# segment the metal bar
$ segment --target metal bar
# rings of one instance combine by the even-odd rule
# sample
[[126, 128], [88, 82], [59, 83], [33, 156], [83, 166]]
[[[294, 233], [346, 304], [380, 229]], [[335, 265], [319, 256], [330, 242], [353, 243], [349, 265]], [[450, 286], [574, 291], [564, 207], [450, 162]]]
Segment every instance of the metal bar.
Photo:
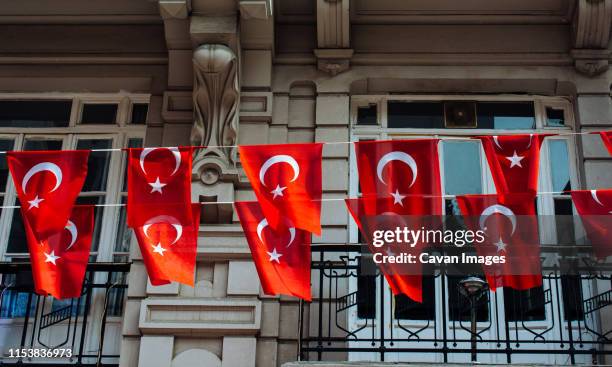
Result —
[[78, 364], [82, 363], [83, 353], [86, 334], [86, 330], [88, 315], [90, 311], [90, 306], [91, 298], [93, 290], [89, 285], [90, 285], [89, 279], [91, 278], [91, 273], [87, 273], [87, 275], [85, 279], [87, 291], [85, 303], [85, 307], [83, 319], [83, 325], [81, 329], [81, 333], [79, 347]]
[[[323, 313], [322, 293], [323, 291], [323, 280], [324, 272], [320, 268], [319, 273], [319, 288], [318, 311], [318, 344], [317, 342], [319, 348], [317, 354], [317, 360], [320, 361], [322, 360], [322, 354], [323, 344], [322, 346], [323, 319], [322, 313]], [[322, 249], [319, 253], [319, 261], [324, 264], [324, 252]]]
[[108, 300], [110, 292], [116, 284], [111, 284], [110, 282], [111, 272], [107, 272], [107, 283], [106, 281], [107, 288], [105, 292], [103, 311], [101, 318], [101, 325], [99, 339], [99, 344], [97, 357], [96, 362], [96, 366], [102, 366], [102, 352], [104, 344], [104, 338], [106, 325], [106, 321], [108, 308]]

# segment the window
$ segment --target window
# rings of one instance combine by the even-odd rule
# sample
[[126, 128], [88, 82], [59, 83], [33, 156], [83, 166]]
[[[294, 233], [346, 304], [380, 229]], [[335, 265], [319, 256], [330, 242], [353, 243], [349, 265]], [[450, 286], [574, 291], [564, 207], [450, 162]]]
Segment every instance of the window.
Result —
[[148, 104], [144, 103], [136, 103], [132, 105], [132, 109], [130, 123], [135, 124], [145, 124], [147, 119], [148, 109]]
[[[57, 100], [68, 101], [68, 116], [63, 116], [64, 125], [36, 124], [22, 126], [18, 129], [4, 129], [0, 136], [0, 151], [15, 150], [40, 150], [85, 149], [102, 150], [89, 153], [88, 172], [82, 191], [77, 200], [77, 204], [112, 204], [126, 201], [126, 153], [118, 151], [102, 151], [108, 149], [142, 146], [145, 130], [145, 125], [132, 125], [133, 104], [138, 104], [136, 115], [145, 115], [149, 96], [141, 95], [62, 95]], [[95, 221], [90, 261], [106, 262], [115, 261], [127, 261], [131, 236], [125, 222], [125, 208], [112, 206], [94, 208]], [[28, 258], [28, 253], [20, 210], [11, 208], [0, 211], [0, 255], [3, 261], [12, 261]], [[28, 295], [24, 293], [5, 292], [0, 310], [0, 317], [20, 317], [24, 315]], [[0, 153], [0, 199], [3, 206], [19, 205], [14, 186], [10, 179], [6, 162], [6, 155]], [[57, 110], [56, 100], [36, 100], [39, 116], [50, 116], [55, 118]], [[123, 290], [112, 289], [109, 315], [118, 315], [122, 312]], [[90, 123], [104, 123], [94, 129], [83, 121], [82, 116]], [[51, 307], [61, 307], [66, 303], [53, 303]], [[10, 284], [10, 277], [4, 277], [3, 284]], [[10, 95], [0, 95], [0, 98], [11, 99]], [[83, 106], [81, 111], [70, 106]], [[87, 106], [96, 106], [93, 110]]]
[[[462, 227], [463, 223], [457, 203], [453, 196], [465, 194], [495, 194], [495, 187], [480, 141], [471, 139], [472, 135], [499, 133], [565, 132], [572, 129], [573, 119], [571, 103], [563, 98], [532, 96], [468, 96], [463, 100], [457, 96], [385, 96], [354, 96], [352, 100], [353, 125], [351, 131], [351, 140], [373, 140], [406, 139], [433, 136], [440, 138], [440, 164], [444, 194], [450, 196], [444, 199], [447, 227]], [[575, 243], [574, 225], [572, 217], [572, 205], [569, 195], [562, 192], [575, 187], [576, 173], [574, 151], [575, 142], [572, 136], [548, 136], [542, 144], [539, 191], [556, 193], [539, 195], [536, 201], [539, 218], [556, 218], [540, 225], [541, 242], [554, 244]], [[503, 290], [503, 302], [498, 302], [499, 314], [511, 321], [538, 321], [546, 319], [547, 297], [551, 290], [547, 286], [526, 291]], [[466, 317], [462, 310], [461, 296], [456, 293], [456, 284], [461, 278], [446, 276], [446, 303], [451, 320], [462, 320]], [[415, 311], [409, 301], [398, 296], [395, 300], [395, 317], [417, 319], [432, 316], [436, 306], [433, 300], [428, 308]], [[478, 305], [478, 321], [488, 321], [494, 305], [486, 301]], [[562, 288], [564, 300], [570, 299], [573, 292], [582, 292], [575, 281], [566, 280]], [[358, 178], [355, 163], [351, 161], [350, 196], [358, 195]], [[575, 317], [575, 311], [567, 300], [565, 305], [567, 317]], [[463, 269], [461, 274], [482, 274], [482, 269]], [[439, 276], [432, 284], [442, 284]], [[474, 114], [476, 122], [475, 126], [470, 125]], [[360, 279], [358, 289], [365, 284]], [[424, 295], [429, 291], [424, 285]], [[377, 286], [369, 283], [369, 287]]]
[[13, 127], [17, 128], [36, 127], [67, 127], [69, 123], [73, 101], [71, 100], [2, 100], [0, 103], [0, 127]]
[[83, 124], [115, 124], [117, 114], [118, 104], [93, 104], [89, 103], [83, 105], [83, 108], [80, 122]]

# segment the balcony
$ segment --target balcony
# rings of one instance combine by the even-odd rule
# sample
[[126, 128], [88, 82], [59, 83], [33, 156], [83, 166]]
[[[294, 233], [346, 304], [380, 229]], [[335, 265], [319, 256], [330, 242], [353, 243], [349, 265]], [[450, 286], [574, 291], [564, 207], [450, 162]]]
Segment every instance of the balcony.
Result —
[[[499, 288], [496, 292], [486, 291], [473, 304], [459, 291], [458, 282], [463, 277], [440, 266], [423, 277], [423, 304], [416, 303], [404, 296], [392, 296], [384, 278], [373, 263], [367, 263], [368, 252], [358, 245], [312, 245], [312, 276], [313, 302], [300, 304], [298, 361], [362, 361], [385, 362], [462, 363], [476, 362], [498, 364], [514, 363], [525, 364], [589, 364], [610, 363], [612, 359], [612, 321], [610, 305], [612, 301], [612, 278], [609, 270], [595, 272], [589, 267], [581, 267], [578, 274], [562, 275], [558, 265], [543, 266], [543, 287], [525, 291], [517, 291]], [[472, 314], [475, 322], [472, 330]]]
[[[88, 265], [81, 297], [67, 300], [56, 300], [52, 298], [35, 294], [32, 289], [32, 280], [29, 263], [5, 263], [0, 263], [0, 273], [2, 277], [0, 288], [0, 344], [2, 348], [0, 358], [0, 365], [55, 366], [118, 366], [121, 335], [121, 317], [123, 310], [123, 299], [127, 287], [126, 276], [130, 269], [130, 263], [92, 263]], [[46, 353], [50, 350], [54, 351], [54, 357], [36, 357], [37, 354]]]

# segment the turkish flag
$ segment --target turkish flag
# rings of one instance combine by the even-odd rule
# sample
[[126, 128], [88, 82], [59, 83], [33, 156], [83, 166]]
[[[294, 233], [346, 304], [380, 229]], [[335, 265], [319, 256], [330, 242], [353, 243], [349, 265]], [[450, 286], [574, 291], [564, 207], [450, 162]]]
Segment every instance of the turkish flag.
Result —
[[93, 205], [78, 205], [73, 207], [72, 213], [59, 231], [51, 235], [43, 236], [35, 230], [26, 217], [24, 223], [32, 268], [32, 272], [36, 294], [45, 295], [50, 294], [59, 299], [80, 297], [82, 292], [82, 286], [90, 253], [94, 223], [94, 211]]
[[492, 290], [504, 286], [519, 290], [525, 290], [542, 285], [539, 236], [535, 205], [535, 195], [529, 194], [509, 194], [505, 195], [474, 195], [456, 196], [465, 223], [470, 230], [477, 231], [484, 231], [484, 243], [473, 243], [479, 256], [505, 256], [505, 263], [494, 263], [490, 265], [483, 264], [483, 269]]
[[21, 212], [23, 217], [42, 239], [50, 235], [55, 234], [64, 228], [83, 185], [87, 174], [87, 166], [89, 151], [80, 150], [78, 151], [12, 151], [7, 153], [8, 166], [21, 204]]
[[183, 225], [192, 225], [191, 197], [192, 147], [164, 147], [162, 148], [130, 148], [128, 159], [128, 192], [127, 211], [128, 215], [127, 222], [130, 227], [138, 227], [153, 216], [164, 215], [170, 215], [178, 220]]
[[322, 143], [317, 143], [303, 144], [263, 145], [253, 146], [239, 146], [240, 158], [242, 165], [255, 193], [264, 215], [272, 228], [279, 229], [283, 224], [285, 220], [289, 220], [297, 228], [320, 235], [321, 231], [320, 219], [322, 190]]
[[[424, 195], [441, 196], [441, 185], [438, 152], [438, 139], [417, 139], [409, 140], [371, 141], [356, 142], [355, 146], [361, 191], [364, 198], [373, 197], [393, 197], [394, 206], [400, 208], [404, 206], [408, 200], [412, 200], [412, 195], [419, 196]], [[417, 213], [419, 204], [428, 204], [419, 198], [410, 202], [411, 211]], [[429, 205], [425, 205], [421, 210], [427, 215], [441, 214], [441, 210], [431, 213]]]
[[[191, 223], [181, 221], [171, 215], [161, 214], [157, 211], [149, 216], [142, 225], [134, 228], [136, 236], [151, 283], [155, 286], [167, 284], [173, 281], [192, 286], [194, 285], [196, 255], [200, 216], [200, 203], [191, 204]], [[170, 207], [166, 207], [170, 213], [178, 211]]]
[[608, 256], [612, 255], [612, 189], [603, 189], [601, 190], [580, 190], [571, 192], [572, 199], [580, 216], [596, 257], [600, 259], [604, 259]]
[[[393, 231], [397, 228], [403, 229], [405, 227], [412, 230], [423, 228], [427, 230], [436, 230], [441, 228], [441, 221], [442, 199], [438, 197], [411, 197], [405, 201], [403, 206], [399, 206], [393, 198], [382, 198], [368, 197], [370, 198], [350, 199], [345, 200], [350, 213], [357, 224], [368, 245], [368, 248], [376, 261], [376, 253], [383, 256], [412, 255], [418, 258], [426, 244], [421, 240], [416, 243], [412, 244], [385, 241], [385, 245], [377, 246], [374, 242], [374, 231]], [[384, 275], [394, 295], [404, 294], [417, 302], [422, 302], [422, 264], [418, 260], [414, 263], [399, 263], [381, 262], [376, 264]]]
[[297, 228], [290, 222], [285, 222], [277, 229], [273, 229], [268, 223], [258, 202], [236, 202], [235, 207], [252, 255], [265, 295], [276, 295], [283, 294], [297, 297], [307, 301], [311, 301], [310, 274], [311, 270], [310, 233]]
[[540, 148], [545, 136], [549, 136], [551, 134], [525, 134], [523, 135], [491, 136], [480, 136], [476, 138], [481, 140], [498, 194], [519, 193], [537, 193], [540, 155]]
[[601, 131], [603, 132], [599, 132], [600, 138], [601, 136], [602, 141], [608, 150], [611, 156], [612, 154], [612, 131]]

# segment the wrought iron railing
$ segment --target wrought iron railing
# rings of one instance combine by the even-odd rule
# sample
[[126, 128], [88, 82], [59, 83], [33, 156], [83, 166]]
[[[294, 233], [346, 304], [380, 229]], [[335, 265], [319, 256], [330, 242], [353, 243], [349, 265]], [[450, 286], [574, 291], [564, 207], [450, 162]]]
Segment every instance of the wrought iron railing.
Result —
[[[612, 279], [608, 271], [563, 275], [556, 266], [543, 268], [543, 287], [536, 291], [518, 292], [499, 288], [496, 292], [487, 292], [472, 306], [459, 291], [456, 285], [457, 274], [448, 274], [442, 266], [426, 277], [436, 294], [424, 292], [424, 297], [435, 297], [442, 305], [429, 312], [421, 305], [392, 296], [386, 289], [386, 281], [376, 268], [365, 276], [363, 261], [369, 256], [360, 245], [312, 245], [312, 277], [313, 301], [300, 303], [298, 359], [319, 361], [332, 360], [419, 361], [425, 359], [435, 362], [469, 361], [472, 354], [477, 353], [477, 360], [485, 362], [493, 360], [499, 363], [523, 362], [527, 356], [537, 363], [537, 355], [554, 357], [572, 364], [598, 364], [612, 353], [612, 330], [602, 330], [612, 323], [611, 291]], [[477, 317], [475, 332], [471, 328], [470, 314], [474, 306]], [[362, 279], [369, 279], [369, 287], [364, 288]]]
[[[0, 286], [0, 332], [15, 331], [4, 337], [6, 342], [1, 348], [0, 365], [91, 366], [118, 366], [119, 353], [103, 353], [106, 336], [108, 316], [121, 316], [124, 296], [127, 288], [126, 276], [130, 269], [130, 263], [88, 263], [81, 297], [60, 302], [49, 297], [37, 295], [33, 291], [30, 263], [2, 262], [0, 268], [2, 279]], [[38, 350], [39, 358], [28, 355], [30, 350]], [[52, 355], [47, 351], [59, 351]]]

